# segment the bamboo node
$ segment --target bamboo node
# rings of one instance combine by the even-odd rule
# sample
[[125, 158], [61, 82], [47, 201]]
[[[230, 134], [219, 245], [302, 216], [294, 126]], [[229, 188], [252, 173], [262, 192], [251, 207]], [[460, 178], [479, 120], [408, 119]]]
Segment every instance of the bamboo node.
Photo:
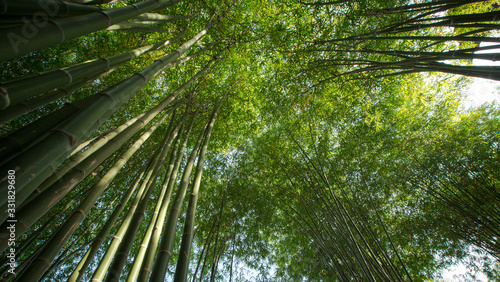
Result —
[[132, 4], [134, 5], [130, 5], [137, 10], [135, 11], [139, 11], [139, 8], [137, 8], [136, 4]]
[[108, 59], [109, 58], [103, 58], [100, 60], [104, 60], [106, 63], [107, 64], [106, 71], [108, 71], [110, 67], [110, 63]]
[[99, 12], [102, 14], [107, 18], [108, 22], [108, 26], [111, 26], [112, 21], [109, 15], [105, 12], [101, 12], [103, 11]]
[[71, 74], [65, 70], [59, 70], [61, 71], [68, 76], [69, 80], [70, 81], [66, 84], [71, 84], [73, 82], [73, 78]]
[[60, 133], [66, 136], [68, 139], [71, 147], [75, 147], [77, 144], [77, 138], [75, 136], [71, 135], [63, 130], [61, 129], [55, 129], [54, 132]]
[[148, 82], [148, 79], [141, 73], [139, 72], [134, 74], [140, 76], [143, 78], [145, 84], [146, 83]]
[[58, 24], [51, 20], [48, 20], [48, 22], [56, 26], [56, 28], [60, 31], [62, 38], [61, 36], [61, 41], [58, 43], [62, 43], [66, 40], [65, 37], [65, 33], [64, 31]]
[[5, 105], [1, 108], [4, 109], [10, 105], [10, 100], [9, 98], [7, 89], [6, 89], [2, 87], [0, 87], [0, 96], [3, 98]]
[[86, 217], [85, 212], [84, 214], [83, 210], [79, 209], [75, 212], [78, 213], [82, 214], [84, 218]]
[[20, 103], [17, 105], [19, 105], [25, 108], [26, 110], [26, 112], [30, 112], [31, 109], [30, 109], [29, 105], [28, 105], [24, 103]]

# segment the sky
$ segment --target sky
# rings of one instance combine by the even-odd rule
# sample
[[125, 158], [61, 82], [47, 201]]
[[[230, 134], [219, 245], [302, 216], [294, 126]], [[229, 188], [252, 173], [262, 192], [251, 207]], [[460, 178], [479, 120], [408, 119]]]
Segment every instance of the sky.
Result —
[[[488, 79], [474, 78], [472, 83], [469, 87], [468, 92], [468, 96], [463, 100], [465, 106], [472, 107], [476, 107], [481, 105], [481, 104], [494, 101], [500, 102], [500, 82]], [[477, 60], [473, 60], [473, 65], [479, 65], [500, 66], [500, 61]], [[491, 53], [500, 52], [500, 49], [493, 49], [479, 52], [477, 53]], [[485, 46], [497, 44], [498, 43], [490, 43], [486, 44], [482, 43], [481, 46]]]

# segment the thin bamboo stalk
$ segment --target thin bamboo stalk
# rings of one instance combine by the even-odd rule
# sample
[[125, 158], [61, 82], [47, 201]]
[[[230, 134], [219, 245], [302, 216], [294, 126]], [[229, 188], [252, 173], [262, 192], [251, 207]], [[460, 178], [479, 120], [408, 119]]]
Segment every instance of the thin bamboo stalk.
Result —
[[171, 208], [170, 209], [166, 225], [165, 225], [160, 244], [156, 260], [152, 272], [152, 276], [150, 277], [150, 281], [163, 281], [166, 273], [172, 250], [178, 218], [180, 214], [181, 209], [187, 189], [196, 157], [203, 140], [203, 137], [206, 129], [206, 125], [201, 131], [193, 148], [189, 158], [188, 159], [183, 174], [182, 179]]
[[[83, 139], [96, 127], [126, 102], [145, 84], [166, 67], [171, 67], [170, 63], [177, 59], [206, 34], [207, 29], [204, 29], [173, 52], [152, 64], [152, 65], [128, 79], [123, 81], [111, 88], [97, 95], [93, 103], [75, 114], [61, 126], [47, 134], [47, 136], [40, 141], [36, 145], [25, 151], [5, 165], [8, 170], [16, 167], [16, 174], [18, 181], [16, 188], [17, 193], [31, 194], [41, 181], [35, 177], [46, 168], [53, 169], [61, 163], [62, 161], [78, 144]], [[6, 176], [0, 180], [0, 192], [7, 190], [7, 181]], [[16, 203], [22, 203], [28, 196], [16, 198]], [[0, 203], [0, 207], [5, 207], [8, 199], [3, 199]], [[176, 97], [172, 93], [166, 100], [170, 102]]]
[[203, 165], [206, 152], [211, 135], [212, 130], [217, 116], [217, 113], [224, 99], [227, 95], [227, 92], [214, 108], [205, 133], [204, 141], [199, 154], [196, 170], [194, 175], [194, 179], [188, 205], [186, 217], [179, 256], [176, 269], [174, 276], [174, 281], [186, 281], [189, 268], [190, 254], [192, 245], [194, 224], [198, 197], [200, 186], [203, 169]]
[[174, 160], [174, 155], [173, 153], [170, 160], [175, 161], [171, 174], [168, 180], [166, 196], [158, 215], [158, 220], [156, 221], [154, 230], [151, 236], [150, 243], [144, 256], [144, 260], [142, 262], [140, 271], [137, 278], [137, 281], [147, 281], [151, 272], [151, 268], [159, 241], [165, 217], [167, 211], [174, 185], [175, 185], [178, 171], [184, 155], [185, 148], [186, 148], [190, 133], [197, 115], [197, 111], [193, 116], [189, 125], [186, 132], [183, 143], [177, 151], [176, 157]]
[[118, 55], [89, 61], [62, 68], [24, 77], [18, 78], [11, 82], [4, 82], [0, 85], [3, 89], [4, 95], [9, 101], [9, 104], [3, 105], [0, 104], [0, 107], [4, 109], [11, 105], [15, 105], [22, 102], [31, 97], [33, 97], [59, 87], [63, 87], [75, 82], [104, 73], [138, 57], [144, 54], [161, 49], [166, 47], [183, 36], [187, 29], [185, 29], [181, 34], [173, 38], [138, 48], [132, 50]]
[[[150, 197], [145, 197], [141, 202], [134, 214], [132, 221], [134, 225], [129, 227], [119, 247], [109, 270], [106, 281], [119, 281], [120, 276], [137, 233], [139, 229], [140, 224], [142, 221]], [[185, 113], [177, 125], [173, 130], [169, 130], [169, 136], [156, 167], [154, 168], [153, 175], [148, 182], [148, 190], [153, 191], [161, 168], [164, 165], [167, 154], [171, 151], [172, 143], [176, 138], [180, 129], [184, 124], [188, 114], [188, 108]], [[153, 225], [151, 227], [146, 233], [146, 245], [148, 244]], [[146, 250], [143, 248], [139, 250], [141, 253]], [[166, 188], [164, 190], [160, 192], [166, 192]], [[153, 220], [156, 220], [153, 215]], [[157, 199], [160, 201], [163, 199]]]
[[104, 176], [94, 187], [90, 193], [80, 204], [70, 216], [62, 225], [55, 234], [50, 237], [46, 246], [37, 256], [29, 266], [27, 270], [19, 278], [21, 282], [24, 277], [31, 279], [40, 279], [43, 274], [49, 267], [54, 258], [86, 216], [97, 200], [102, 194], [118, 173], [132, 156], [162, 123], [170, 115], [167, 113], [157, 121], [144, 133], [135, 142], [118, 160], [109, 170]]
[[[165, 5], [172, 6], [181, 0], [163, 0], [163, 1], [149, 0], [142, 2], [125, 7], [91, 13], [84, 15], [67, 18], [45, 20], [37, 26], [33, 24], [28, 24], [19, 28], [13, 28], [8, 31], [0, 31], [0, 61], [2, 61], [15, 58], [36, 50], [59, 44], [68, 40], [103, 29], [123, 21], [134, 18], [143, 13], [148, 12]], [[27, 34], [25, 29], [30, 28], [31, 33]], [[52, 13], [52, 9], [46, 13], [48, 14]]]
[[104, 278], [108, 269], [120, 246], [130, 226], [133, 222], [135, 212], [150, 195], [153, 187], [149, 185], [151, 179], [155, 177], [154, 172], [160, 161], [161, 156], [167, 142], [168, 142], [172, 124], [173, 118], [169, 125], [169, 129], [163, 140], [152, 157], [151, 163], [145, 176], [142, 181], [140, 191], [142, 191], [140, 196], [136, 196], [133, 202], [121, 224], [118, 230], [115, 234], [105, 253], [93, 275], [92, 281], [102, 281]]
[[[150, 163], [146, 164], [138, 174], [134, 183], [127, 191], [123, 196], [118, 204], [115, 208], [110, 216], [93, 241], [92, 244], [80, 261], [78, 265], [73, 272], [68, 281], [72, 282], [80, 280], [93, 259], [99, 248], [115, 223], [121, 213], [127, 204], [129, 200], [138, 186], [145, 172], [149, 169]], [[140, 197], [141, 193], [140, 189], [136, 196], [136, 197]]]

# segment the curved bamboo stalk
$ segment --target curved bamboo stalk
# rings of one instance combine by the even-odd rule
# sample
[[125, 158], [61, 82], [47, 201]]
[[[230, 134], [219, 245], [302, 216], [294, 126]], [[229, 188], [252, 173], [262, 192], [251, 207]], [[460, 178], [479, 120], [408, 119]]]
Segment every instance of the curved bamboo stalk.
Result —
[[118, 173], [131, 157], [163, 122], [170, 114], [166, 113], [145, 132], [134, 143], [118, 160], [108, 171], [98, 183], [94, 187], [90, 193], [80, 204], [59, 228], [56, 233], [51, 236], [46, 245], [38, 255], [34, 259], [27, 269], [18, 279], [22, 281], [26, 279], [36, 280], [41, 278], [45, 271], [47, 270], [59, 251], [69, 239], [80, 223], [86, 216], [97, 200], [102, 194]]
[[[138, 274], [137, 281], [147, 281], [151, 272], [151, 268], [159, 241], [165, 217], [167, 211], [174, 185], [175, 185], [178, 171], [184, 155], [185, 148], [186, 148], [190, 133], [197, 115], [197, 112], [195, 112], [186, 132], [186, 135], [182, 144], [178, 150], [176, 159], [172, 151], [170, 167], [175, 160], [171, 174], [168, 180], [166, 195], [159, 213], [158, 218], [155, 224], [154, 230], [151, 236], [150, 242], [143, 259], [140, 271]], [[135, 276], [135, 269], [134, 266], [131, 270], [133, 276]], [[128, 281], [132, 281], [134, 279], [127, 279]]]
[[[31, 194], [43, 179], [37, 178], [38, 174], [47, 169], [52, 170], [61, 163], [64, 158], [96, 127], [126, 102], [141, 88], [157, 74], [166, 68], [172, 66], [171, 63], [185, 53], [189, 48], [206, 34], [207, 29], [204, 29], [187, 42], [183, 44], [173, 52], [158, 60], [149, 67], [103, 92], [98, 94], [92, 104], [79, 111], [63, 124], [56, 129], [51, 131], [40, 141], [34, 146], [23, 152], [14, 159], [7, 163], [2, 168], [8, 170], [16, 167], [16, 177], [18, 180], [15, 192], [27, 195]], [[7, 188], [7, 181], [6, 176], [0, 180], [0, 192], [6, 192]], [[7, 203], [7, 199], [0, 197], [0, 207], [4, 208]], [[22, 203], [28, 196], [16, 198], [16, 203]], [[173, 100], [176, 96], [172, 94], [166, 99], [167, 103]]]
[[194, 179], [188, 205], [184, 228], [182, 238], [180, 251], [174, 278], [175, 281], [186, 281], [189, 268], [190, 255], [191, 251], [193, 236], [194, 223], [196, 211], [197, 203], [203, 168], [203, 163], [213, 127], [216, 119], [217, 113], [227, 93], [217, 104], [213, 111], [206, 130], [203, 143], [198, 157], [198, 161], [194, 177]]
[[[138, 186], [145, 172], [148, 170], [151, 163], [146, 164], [138, 174], [134, 183], [127, 191], [123, 196], [104, 225], [94, 239], [90, 247], [82, 258], [77, 266], [68, 280], [69, 282], [80, 281], [89, 265], [93, 259], [99, 248], [115, 223], [121, 213], [127, 204], [129, 200]], [[140, 189], [136, 196], [139, 198], [142, 193]]]
[[[51, 46], [100, 30], [102, 30], [110, 26], [135, 17], [143, 13], [151, 11], [161, 6], [165, 5], [172, 6], [181, 0], [164, 0], [162, 1], [150, 0], [142, 2], [125, 7], [105, 11], [101, 11], [66, 19], [55, 19], [47, 20], [37, 26], [33, 24], [28, 23], [24, 26], [19, 28], [14, 28], [8, 31], [0, 31], [0, 61], [11, 59], [21, 56], [30, 52]], [[31, 28], [31, 34], [26, 32], [27, 27]]]
[[77, 82], [88, 77], [99, 75], [117, 67], [142, 55], [149, 52], [158, 50], [166, 47], [183, 36], [187, 29], [185, 29], [181, 34], [175, 37], [152, 44], [134, 49], [130, 51], [114, 56], [89, 61], [58, 69], [53, 70], [41, 73], [18, 78], [10, 82], [4, 82], [0, 85], [3, 89], [4, 95], [9, 101], [9, 104], [4, 105], [0, 104], [3, 109], [15, 104], [21, 103], [27, 99], [44, 93], [55, 88], [62, 87], [69, 85], [73, 82]]
[[30, 0], [3, 0], [2, 10], [0, 11], [0, 15], [34, 15], [37, 17], [45, 17], [49, 18], [58, 17], [69, 17], [89, 14], [90, 13], [99, 12], [104, 10], [98, 7], [92, 7], [69, 3], [63, 1], [47, 0], [32, 1]]
[[155, 171], [158, 166], [163, 164], [161, 161], [161, 157], [165, 149], [171, 133], [174, 122], [173, 118], [169, 125], [169, 127], [160, 145], [152, 157], [151, 164], [148, 169], [146, 176], [143, 178], [140, 190], [141, 191], [141, 196], [135, 198], [120, 226], [113, 238], [92, 277], [92, 281], [102, 281], [112, 261], [121, 245], [125, 235], [127, 234], [131, 223], [135, 224], [133, 220], [136, 214], [136, 210], [142, 208], [143, 203], [148, 201], [153, 188], [150, 184], [153, 178], [156, 178]]

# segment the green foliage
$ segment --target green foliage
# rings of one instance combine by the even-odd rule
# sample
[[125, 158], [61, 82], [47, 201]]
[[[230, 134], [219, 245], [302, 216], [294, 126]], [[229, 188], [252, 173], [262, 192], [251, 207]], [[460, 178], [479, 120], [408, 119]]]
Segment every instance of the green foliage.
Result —
[[[408, 21], [423, 14], [419, 11], [392, 12], [386, 8], [408, 6], [413, 1], [347, 1], [333, 5], [308, 5], [296, 0], [275, 1], [247, 0], [233, 3], [216, 1], [182, 1], [174, 6], [153, 12], [168, 15], [192, 15], [193, 18], [154, 25], [172, 33], [113, 31], [100, 31], [2, 63], [0, 76], [4, 81], [94, 59], [108, 57], [176, 36], [186, 28], [185, 36], [164, 49], [147, 53], [90, 83], [73, 94], [2, 125], [0, 133], [5, 136], [64, 105], [101, 92], [150, 65], [202, 30], [215, 15], [226, 14], [186, 54], [192, 54], [212, 44], [211, 48], [189, 61], [158, 75], [87, 137], [99, 136], [156, 105], [199, 71], [213, 58], [218, 59], [205, 74], [180, 94], [199, 113], [186, 149], [188, 155], [220, 95], [228, 94], [218, 114], [206, 156], [198, 206], [190, 268], [190, 278], [221, 281], [235, 280], [322, 281], [342, 280], [337, 269], [357, 270], [350, 278], [366, 281], [362, 267], [338, 263], [337, 259], [353, 262], [356, 252], [335, 253], [335, 235], [342, 234], [346, 227], [361, 229], [352, 239], [363, 247], [370, 246], [379, 257], [373, 260], [395, 266], [397, 275], [405, 277], [404, 265], [414, 280], [439, 279], [440, 271], [461, 260], [485, 272], [491, 280], [499, 279], [498, 252], [499, 195], [499, 109], [496, 103], [468, 111], [462, 108], [461, 99], [470, 80], [454, 75], [471, 65], [475, 52], [464, 52], [471, 57], [449, 60], [435, 53], [479, 47], [475, 42], [433, 40], [373, 39], [368, 36], [454, 36], [466, 32], [475, 32], [478, 28], [431, 27], [414, 29]], [[61, 262], [45, 279], [59, 281], [69, 277], [85, 252], [83, 245], [93, 239], [116, 206], [115, 202], [133, 183], [137, 174], [155, 152], [167, 130], [164, 123], [129, 161], [62, 249], [75, 255]], [[142, 132], [138, 132], [38, 221], [18, 242], [22, 244], [37, 236], [37, 240], [18, 256], [18, 262], [27, 261], [58, 227], [93, 186]], [[484, 13], [498, 10], [494, 0], [469, 3], [424, 16], [423, 24], [438, 23], [438, 17]], [[127, 275], [158, 198], [156, 189], [152, 194], [123, 272]], [[90, 279], [112, 236], [118, 227], [114, 226], [83, 279]], [[340, 205], [353, 220], [344, 226], [335, 221]], [[138, 0], [101, 5], [106, 8], [125, 7]], [[186, 207], [184, 203], [176, 234], [181, 233]], [[465, 75], [482, 76], [486, 71], [470, 68]], [[474, 37], [495, 37], [492, 31], [476, 32]], [[173, 260], [177, 260], [180, 235], [175, 238]], [[388, 54], [381, 51], [430, 52], [426, 55], [412, 53]], [[424, 74], [418, 61], [434, 63]], [[158, 188], [167, 170], [162, 166], [156, 183]], [[383, 31], [389, 27], [408, 28], [397, 32]], [[352, 241], [337, 244], [348, 250]], [[446, 59], [449, 69], [437, 68]], [[314, 224], [329, 227], [315, 232]], [[172, 262], [167, 275], [175, 273]], [[498, 69], [487, 70], [498, 77]], [[330, 240], [318, 240], [316, 233]], [[468, 254], [474, 248], [479, 256]], [[460, 208], [468, 204], [473, 208]]]

